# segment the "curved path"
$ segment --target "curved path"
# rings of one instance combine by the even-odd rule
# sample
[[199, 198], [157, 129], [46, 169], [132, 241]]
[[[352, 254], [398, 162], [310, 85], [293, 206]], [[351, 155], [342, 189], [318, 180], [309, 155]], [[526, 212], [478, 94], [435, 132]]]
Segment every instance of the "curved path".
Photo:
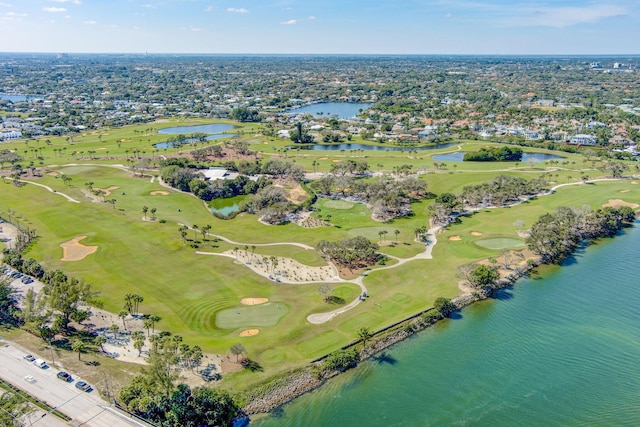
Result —
[[[61, 196], [65, 198], [69, 201], [75, 203], [81, 203], [81, 202], [63, 193], [57, 191], [46, 185], [26, 180], [20, 180], [20, 182], [37, 186], [44, 188], [53, 193]], [[11, 178], [5, 178], [13, 181], [15, 179]]]

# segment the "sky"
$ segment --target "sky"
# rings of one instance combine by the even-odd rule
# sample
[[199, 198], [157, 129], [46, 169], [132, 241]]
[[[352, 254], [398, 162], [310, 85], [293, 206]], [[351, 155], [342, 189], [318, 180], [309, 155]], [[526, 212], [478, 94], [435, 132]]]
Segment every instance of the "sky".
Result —
[[532, 0], [528, 1], [514, 0], [0, 0], [0, 52], [111, 53], [146, 53], [372, 54], [640, 54], [640, 0]]

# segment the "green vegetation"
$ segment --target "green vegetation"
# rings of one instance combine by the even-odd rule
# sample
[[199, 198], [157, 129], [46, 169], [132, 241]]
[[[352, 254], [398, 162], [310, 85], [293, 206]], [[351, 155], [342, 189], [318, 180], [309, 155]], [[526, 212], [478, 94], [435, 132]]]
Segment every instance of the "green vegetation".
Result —
[[523, 151], [521, 148], [504, 146], [505, 147], [486, 148], [482, 148], [478, 151], [465, 153], [464, 157], [464, 161], [489, 162], [493, 162], [498, 161], [502, 162], [507, 161], [512, 161], [519, 162], [522, 158]]

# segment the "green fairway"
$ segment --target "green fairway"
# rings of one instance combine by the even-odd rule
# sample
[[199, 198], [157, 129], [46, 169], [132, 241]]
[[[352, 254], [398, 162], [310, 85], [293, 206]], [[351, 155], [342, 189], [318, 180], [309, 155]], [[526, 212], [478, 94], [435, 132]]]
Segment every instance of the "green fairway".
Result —
[[256, 327], [275, 326], [282, 317], [286, 315], [289, 309], [286, 304], [278, 302], [268, 302], [270, 303], [252, 306], [241, 306], [231, 309], [222, 310], [216, 313], [215, 322], [217, 327], [224, 329], [234, 329], [246, 327]]
[[479, 246], [490, 249], [507, 249], [522, 248], [526, 246], [524, 241], [522, 239], [506, 238], [495, 238], [491, 239], [485, 239], [479, 240], [475, 242]]
[[323, 206], [326, 208], [333, 209], [339, 209], [337, 210], [346, 209], [351, 209], [354, 205], [354, 203], [348, 201], [340, 200], [328, 200], [326, 201], [325, 201]]

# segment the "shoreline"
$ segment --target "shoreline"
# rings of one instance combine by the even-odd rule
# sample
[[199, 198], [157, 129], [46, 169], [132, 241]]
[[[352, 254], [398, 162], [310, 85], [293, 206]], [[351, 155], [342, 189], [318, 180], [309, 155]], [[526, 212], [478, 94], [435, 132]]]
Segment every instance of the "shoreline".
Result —
[[[243, 412], [247, 415], [265, 414], [302, 396], [319, 388], [329, 381], [345, 372], [332, 371], [320, 379], [313, 376], [313, 369], [326, 355], [313, 361], [308, 365], [289, 375], [274, 379], [275, 386], [263, 394], [250, 399], [242, 408]], [[433, 320], [425, 319], [421, 316], [435, 308], [430, 307], [424, 310], [373, 333], [370, 346], [360, 351], [360, 359], [359, 363], [372, 358], [395, 345], [432, 326], [446, 317], [441, 317]], [[465, 292], [455, 297], [451, 300], [455, 305], [457, 311], [474, 303], [490, 298], [493, 293], [502, 289], [512, 286], [520, 279], [529, 275], [531, 271], [540, 265], [538, 259], [534, 259], [534, 263], [528, 263], [526, 259], [516, 267], [511, 273], [500, 279], [492, 286], [483, 288], [470, 293]], [[358, 345], [361, 341], [357, 340], [341, 348], [347, 349]]]

